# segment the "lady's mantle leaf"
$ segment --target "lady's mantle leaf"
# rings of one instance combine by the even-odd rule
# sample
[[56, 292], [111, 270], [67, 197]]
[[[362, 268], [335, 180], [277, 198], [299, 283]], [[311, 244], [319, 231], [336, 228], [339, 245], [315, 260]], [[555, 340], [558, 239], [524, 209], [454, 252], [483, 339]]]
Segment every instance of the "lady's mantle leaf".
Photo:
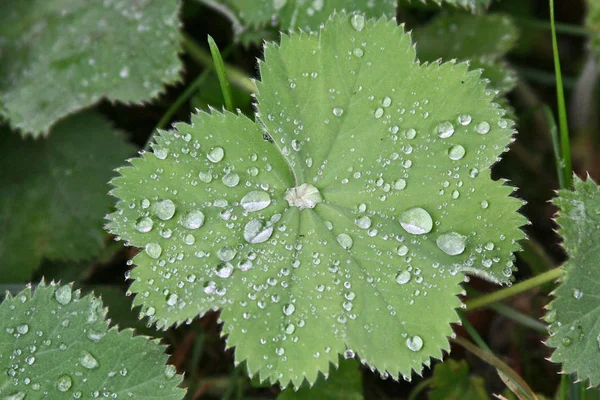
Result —
[[11, 126], [25, 133], [37, 136], [48, 133], [50, 127], [60, 118], [93, 104], [104, 98], [114, 101], [139, 103], [157, 96], [163, 89], [163, 84], [178, 81], [181, 64], [177, 54], [179, 47], [178, 16], [179, 2], [175, 0], [147, 1], [113, 0], [34, 0], [30, 1], [4, 1], [0, 14], [0, 115], [8, 118]]
[[562, 283], [554, 292], [555, 299], [550, 303], [546, 319], [550, 324], [550, 337], [547, 342], [548, 346], [556, 348], [550, 360], [563, 364], [564, 373], [576, 373], [579, 380], [589, 380], [591, 385], [596, 386], [600, 385], [600, 367], [597, 361], [600, 356], [600, 301], [597, 295], [600, 289], [600, 278], [598, 266], [600, 239], [600, 189], [590, 178], [585, 182], [576, 177], [574, 181], [575, 191], [561, 190], [554, 202], [559, 208], [557, 221], [560, 227], [559, 231], [564, 241], [564, 247], [569, 257], [564, 266], [565, 272]]
[[498, 14], [483, 15], [441, 14], [425, 26], [415, 30], [413, 35], [417, 44], [417, 51], [420, 61], [434, 61], [441, 58], [445, 61], [455, 59], [462, 61], [471, 60], [471, 69], [480, 68], [484, 70], [481, 76], [490, 80], [491, 86], [504, 92], [510, 91], [516, 83], [516, 73], [502, 61], [502, 57], [513, 47], [518, 37], [518, 31], [511, 18], [507, 16]]
[[99, 299], [90, 296], [80, 297], [79, 291], [73, 291], [70, 285], [58, 286], [54, 284], [46, 285], [42, 282], [36, 289], [33, 295], [28, 288], [14, 297], [8, 296], [0, 306], [0, 368], [4, 376], [0, 383], [0, 398], [11, 400], [85, 398], [91, 397], [149, 399], [182, 399], [185, 393], [176, 386], [182, 381], [174, 367], [165, 365], [167, 358], [158, 342], [141, 336], [133, 336], [133, 330], [119, 331], [115, 328], [108, 329], [108, 322], [105, 318], [106, 310]]
[[352, 359], [340, 361], [339, 368], [332, 367], [331, 372], [327, 377], [321, 375], [312, 387], [304, 386], [297, 391], [290, 388], [283, 391], [277, 398], [277, 400], [311, 400], [315, 399], [324, 400], [336, 400], [340, 399], [349, 400], [364, 400], [363, 391], [362, 376], [359, 361]]
[[429, 397], [432, 400], [461, 400], [465, 399], [476, 400], [487, 400], [489, 399], [483, 378], [476, 376], [469, 376], [469, 368], [466, 360], [457, 361], [449, 359], [443, 363], [439, 363], [434, 367], [432, 387]]
[[283, 36], [281, 46], [267, 44], [258, 87], [259, 124], [231, 113], [193, 116], [191, 125], [179, 124], [174, 131], [159, 134], [153, 153], [133, 160], [114, 181], [118, 212], [109, 216], [108, 229], [144, 251], [136, 255], [131, 290], [137, 293], [136, 301], [162, 327], [188, 321], [214, 308], [220, 308], [228, 346], [236, 346], [236, 362], [246, 361], [250, 373], [277, 383], [299, 386], [305, 378], [310, 384], [343, 353], [349, 358], [355, 354], [382, 373], [408, 376], [448, 348], [449, 323], [456, 321], [462, 272], [472, 272], [497, 282], [508, 282], [512, 272], [512, 254], [523, 235], [518, 228], [526, 220], [516, 212], [522, 203], [510, 196], [512, 189], [490, 179], [490, 167], [511, 141], [512, 123], [502, 118], [503, 111], [490, 102], [494, 95], [475, 72], [468, 73], [466, 64], [418, 65], [409, 35], [389, 20], [367, 21], [362, 15], [338, 15], [328, 22], [319, 35]]
[[109, 179], [113, 169], [126, 157], [134, 152], [133, 147], [125, 143], [123, 136], [112, 129], [109, 123], [97, 113], [85, 112], [68, 118], [56, 125], [48, 139], [23, 139], [5, 129], [0, 131], [0, 257], [0, 282], [23, 282], [28, 280], [43, 258], [54, 260], [81, 260], [90, 259], [100, 254], [103, 248], [105, 235], [102, 229], [103, 215], [110, 211], [110, 197], [106, 195], [108, 188], [105, 182]]

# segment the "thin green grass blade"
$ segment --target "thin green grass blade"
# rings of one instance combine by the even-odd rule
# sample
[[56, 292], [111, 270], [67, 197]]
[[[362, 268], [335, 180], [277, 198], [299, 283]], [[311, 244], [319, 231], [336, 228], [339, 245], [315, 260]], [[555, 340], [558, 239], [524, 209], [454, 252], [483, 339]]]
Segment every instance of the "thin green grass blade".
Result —
[[208, 41], [211, 52], [221, 88], [222, 93], [227, 110], [234, 112], [231, 90], [227, 74], [221, 54], [218, 47], [213, 38], [209, 34]]

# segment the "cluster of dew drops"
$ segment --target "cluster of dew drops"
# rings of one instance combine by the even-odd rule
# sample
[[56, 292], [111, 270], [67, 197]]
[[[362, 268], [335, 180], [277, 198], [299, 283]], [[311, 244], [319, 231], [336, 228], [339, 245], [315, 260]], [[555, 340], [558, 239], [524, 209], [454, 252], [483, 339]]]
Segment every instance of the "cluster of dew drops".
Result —
[[[21, 323], [13, 327], [6, 328], [6, 333], [14, 338], [17, 342], [15, 348], [8, 357], [9, 364], [6, 374], [15, 386], [26, 386], [26, 391], [11, 392], [10, 385], [5, 389], [11, 394], [3, 393], [4, 389], [0, 387], [0, 399], [5, 400], [26, 400], [27, 391], [38, 392], [48, 395], [53, 391], [66, 394], [70, 393], [72, 398], [76, 399], [85, 398], [118, 398], [118, 393], [107, 389], [91, 390], [86, 394], [81, 390], [72, 390], [77, 379], [84, 385], [96, 377], [92, 376], [101, 366], [99, 359], [91, 353], [95, 350], [82, 350], [74, 357], [75, 367], [81, 369], [72, 373], [62, 373], [54, 379], [44, 378], [44, 382], [40, 383], [34, 378], [27, 376], [21, 379], [19, 375], [27, 375], [34, 372], [33, 368], [38, 361], [48, 350], [64, 352], [69, 351], [69, 344], [64, 342], [54, 343], [62, 338], [61, 334], [54, 333], [50, 336], [41, 330], [37, 330], [31, 325], [27, 323]], [[58, 309], [52, 311], [53, 317], [62, 319], [58, 324], [63, 328], [69, 328], [70, 322], [68, 318], [60, 318], [61, 315], [74, 317], [74, 312], [67, 310], [70, 304], [80, 301], [79, 291], [73, 292], [69, 284], [57, 288], [54, 292], [53, 300], [57, 302]], [[102, 318], [101, 304], [97, 299], [92, 299], [86, 318], [88, 323], [92, 324]], [[90, 342], [90, 347], [94, 347], [105, 335], [106, 331], [98, 332], [86, 327], [82, 332]], [[127, 378], [129, 372], [127, 367], [123, 366], [120, 369], [108, 372], [108, 378], [119, 377]], [[164, 377], [168, 380], [174, 377], [176, 373], [175, 366], [167, 365], [164, 370]], [[24, 304], [31, 300], [26, 294], [21, 294], [14, 300]], [[106, 376], [97, 376], [98, 382], [106, 382]], [[6, 305], [12, 310], [17, 309], [13, 303]], [[126, 392], [127, 397], [131, 398], [135, 395], [130, 392]], [[45, 363], [49, 362], [47, 354], [45, 359], [41, 362]], [[19, 342], [26, 342], [24, 347], [19, 346]], [[0, 361], [5, 356], [0, 354]], [[57, 349], [51, 349], [54, 344]]]

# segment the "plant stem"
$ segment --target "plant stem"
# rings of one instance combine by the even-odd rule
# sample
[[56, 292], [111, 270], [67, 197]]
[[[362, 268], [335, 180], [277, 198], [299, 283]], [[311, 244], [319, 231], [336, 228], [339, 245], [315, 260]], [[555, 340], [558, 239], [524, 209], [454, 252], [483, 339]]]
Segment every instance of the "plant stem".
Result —
[[[587, 36], [593, 34], [597, 30], [582, 26], [562, 23], [555, 23], [556, 32], [558, 33], [570, 35], [575, 36]], [[541, 20], [537, 20], [525, 18], [516, 18], [515, 20], [525, 26], [545, 30], [552, 30], [552, 25], [546, 21]]]
[[483, 361], [494, 367], [500, 372], [501, 372], [518, 386], [521, 391], [531, 399], [536, 400], [538, 399], [536, 395], [523, 379], [512, 369], [509, 366], [499, 359], [493, 354], [482, 350], [470, 342], [462, 338], [449, 339], [452, 342], [459, 345]]
[[212, 56], [213, 63], [215, 67], [217, 73], [222, 94], [226, 108], [229, 111], [233, 113], [234, 109], [231, 90], [229, 82], [221, 53], [217, 45], [212, 37], [208, 34], [208, 41], [210, 49]]
[[462, 312], [460, 312], [459, 315], [463, 326], [467, 332], [471, 337], [478, 347], [492, 354], [492, 351], [470, 322]]
[[521, 282], [513, 286], [490, 293], [468, 301], [466, 302], [467, 310], [472, 311], [479, 308], [485, 307], [497, 302], [501, 301], [519, 294], [548, 282], [550, 282], [560, 277], [564, 273], [563, 269], [559, 267]]
[[[198, 44], [190, 36], [183, 32], [183, 44], [190, 56], [199, 64], [205, 67], [212, 66], [214, 69], [214, 64], [211, 55]], [[232, 84], [250, 93], [255, 93], [257, 90], [253, 81], [240, 69], [227, 63], [224, 63], [224, 68], [226, 69], [228, 78]]]
[[562, 76], [556, 30], [554, 4], [554, 0], [549, 0], [550, 4], [550, 19], [552, 31], [552, 42], [556, 80], [556, 89], [558, 109], [561, 141], [561, 153], [562, 159], [561, 165], [563, 169], [563, 176], [565, 176], [565, 187], [571, 187], [572, 173], [572, 164], [571, 159], [570, 144], [566, 106]]
[[545, 324], [529, 316], [518, 311], [513, 308], [501, 303], [491, 304], [490, 308], [497, 312], [514, 321], [522, 325], [535, 331], [543, 334], [547, 334], [547, 328]]

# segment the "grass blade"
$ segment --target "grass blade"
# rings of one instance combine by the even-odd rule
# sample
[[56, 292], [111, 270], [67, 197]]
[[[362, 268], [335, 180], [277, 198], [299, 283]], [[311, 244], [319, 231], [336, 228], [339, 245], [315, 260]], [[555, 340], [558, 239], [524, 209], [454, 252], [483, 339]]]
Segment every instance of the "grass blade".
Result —
[[218, 47], [213, 38], [209, 34], [208, 41], [213, 60], [218, 77], [221, 88], [222, 93], [227, 110], [233, 112], [234, 110], [231, 90], [227, 74], [221, 54]]

